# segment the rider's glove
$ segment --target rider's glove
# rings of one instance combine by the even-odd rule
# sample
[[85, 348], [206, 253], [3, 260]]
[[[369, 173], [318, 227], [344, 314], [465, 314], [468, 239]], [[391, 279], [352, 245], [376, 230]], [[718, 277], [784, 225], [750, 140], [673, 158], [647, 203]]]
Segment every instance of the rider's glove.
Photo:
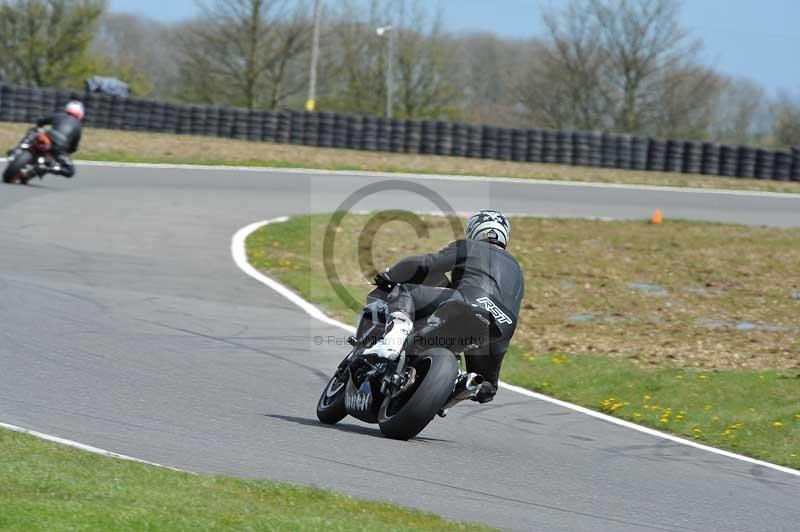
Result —
[[388, 268], [383, 271], [376, 274], [373, 281], [376, 286], [385, 290], [389, 290], [394, 287], [395, 283], [389, 276], [389, 272]]

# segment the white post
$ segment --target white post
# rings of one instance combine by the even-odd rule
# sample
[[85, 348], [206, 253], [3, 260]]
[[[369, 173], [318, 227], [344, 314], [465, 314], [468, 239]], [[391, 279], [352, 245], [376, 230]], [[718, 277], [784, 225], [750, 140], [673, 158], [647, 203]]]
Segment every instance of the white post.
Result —
[[391, 25], [388, 25], [377, 28], [377, 34], [381, 37], [388, 33], [388, 38], [385, 81], [387, 93], [386, 112], [387, 118], [392, 118], [393, 110], [393, 94], [394, 90], [393, 69], [393, 65], [395, 41], [395, 31]]
[[322, 0], [315, 0], [313, 36], [311, 57], [310, 74], [308, 98], [305, 107], [307, 111], [314, 111], [316, 106], [317, 71], [319, 56], [319, 46], [321, 18]]

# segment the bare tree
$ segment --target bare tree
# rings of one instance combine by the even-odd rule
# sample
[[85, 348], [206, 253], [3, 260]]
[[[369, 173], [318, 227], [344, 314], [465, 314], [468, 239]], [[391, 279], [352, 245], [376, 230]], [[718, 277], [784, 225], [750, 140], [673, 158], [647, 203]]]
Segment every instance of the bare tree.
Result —
[[751, 143], [760, 143], [764, 141], [773, 125], [773, 119], [768, 99], [762, 88], [750, 79], [726, 79], [716, 104], [715, 115], [710, 131], [711, 137], [718, 141], [744, 144]]
[[91, 48], [92, 53], [102, 65], [100, 70], [115, 76], [131, 84], [134, 94], [153, 96], [159, 98], [170, 98], [175, 95], [177, 79], [176, 72], [177, 62], [174, 49], [171, 45], [168, 26], [158, 21], [131, 14], [106, 12], [101, 18]]
[[217, 0], [212, 4], [203, 6], [203, 16], [185, 25], [176, 33], [180, 57], [182, 83], [185, 88], [184, 99], [238, 105], [250, 108], [258, 107], [275, 108], [284, 104], [288, 98], [299, 95], [305, 85], [308, 70], [295, 64], [307, 53], [310, 22], [305, 3], [286, 0]]
[[105, 7], [105, 0], [13, 0], [3, 2], [0, 6], [0, 80], [29, 85], [56, 87], [70, 86], [75, 87], [80, 85], [86, 76], [92, 73], [93, 67], [88, 51], [98, 19]]
[[600, 86], [603, 73], [608, 67], [609, 59], [607, 51], [602, 48], [601, 29], [596, 18], [585, 15], [586, 3], [577, 1], [569, 5], [562, 11], [544, 11], [543, 20], [548, 32], [548, 42], [538, 43], [533, 50], [527, 67], [514, 86], [518, 98], [528, 111], [532, 122], [545, 127], [556, 128], [600, 129], [611, 127], [606, 110], [606, 98]]
[[782, 94], [775, 106], [775, 119], [774, 140], [775, 144], [781, 147], [800, 147], [800, 97], [794, 98], [787, 94]]
[[372, 0], [366, 12], [351, 1], [342, 5], [334, 23], [336, 75], [328, 101], [328, 107], [353, 112], [380, 114], [384, 111], [386, 96], [385, 74], [388, 40], [379, 38], [375, 32], [376, 28], [391, 22], [395, 33], [396, 47], [393, 74], [397, 88], [395, 105], [398, 116], [416, 118], [453, 116], [456, 112], [458, 91], [456, 62], [452, 60], [456, 52], [454, 44], [443, 32], [439, 18], [434, 16], [417, 0]]
[[718, 77], [710, 70], [699, 65], [700, 41], [691, 38], [679, 22], [680, 1], [673, 0], [573, 0], [565, 9], [545, 11], [544, 20], [548, 32], [541, 56], [533, 59], [520, 95], [533, 118], [550, 127], [602, 128], [626, 132], [671, 135], [685, 132], [696, 136], [707, 126], [700, 119], [710, 120], [714, 99], [721, 89]]
[[500, 126], [523, 126], [526, 122], [517, 108], [513, 89], [519, 81], [520, 73], [517, 67], [525, 57], [530, 57], [534, 52], [536, 45], [526, 41], [501, 39], [491, 34], [470, 34], [454, 40], [458, 53], [450, 60], [458, 62], [458, 70], [462, 73], [458, 83], [464, 88], [459, 97], [464, 108], [469, 110], [465, 117], [470, 122]]

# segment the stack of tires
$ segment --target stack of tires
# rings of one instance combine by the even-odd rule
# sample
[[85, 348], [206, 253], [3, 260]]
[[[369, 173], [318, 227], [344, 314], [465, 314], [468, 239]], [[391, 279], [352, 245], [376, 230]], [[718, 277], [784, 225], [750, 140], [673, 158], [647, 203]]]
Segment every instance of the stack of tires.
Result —
[[543, 163], [554, 164], [557, 162], [557, 136], [555, 131], [551, 130], [542, 130], [542, 154], [541, 159]]
[[721, 145], [719, 155], [719, 175], [733, 177], [737, 176], [737, 156], [738, 150], [735, 146], [727, 145]]
[[774, 152], [774, 170], [772, 178], [773, 179], [781, 181], [788, 181], [791, 179], [792, 167], [792, 153], [788, 150], [778, 150]]
[[629, 170], [632, 166], [631, 162], [632, 156], [632, 144], [633, 140], [631, 135], [626, 134], [617, 135], [617, 148], [616, 167], [620, 169]]
[[289, 125], [289, 134], [288, 143], [298, 145], [303, 144], [305, 129], [305, 123], [306, 111], [291, 110], [288, 111], [290, 124]]
[[497, 152], [495, 158], [504, 161], [508, 161], [512, 159], [513, 148], [512, 143], [513, 134], [511, 129], [505, 128], [499, 128], [497, 131]]
[[386, 152], [390, 151], [391, 125], [391, 120], [385, 117], [378, 117], [376, 120], [376, 151]]
[[646, 170], [651, 171], [656, 171], [661, 172], [666, 171], [667, 147], [667, 141], [654, 138], [648, 138], [648, 145]]
[[587, 133], [588, 153], [588, 165], [592, 167], [602, 167], [603, 161], [602, 152], [603, 154], [603, 134], [597, 131], [591, 131]]
[[486, 159], [496, 159], [498, 155], [498, 130], [496, 127], [488, 126], [482, 126], [482, 135], [481, 158]]
[[436, 137], [436, 125], [434, 121], [430, 120], [425, 120], [421, 122], [421, 138], [420, 153], [428, 155], [435, 153]]
[[347, 142], [346, 147], [349, 149], [355, 149], [357, 150], [361, 148], [362, 132], [362, 116], [347, 116]]
[[301, 112], [304, 116], [303, 125], [302, 144], [308, 146], [318, 146], [319, 142], [319, 114], [315, 112]]
[[466, 125], [462, 123], [452, 123], [452, 133], [451, 156], [466, 157], [468, 138], [468, 130]]
[[580, 166], [590, 166], [590, 139], [589, 132], [581, 131], [576, 131], [572, 134], [573, 156], [573, 164]]
[[773, 151], [765, 149], [757, 149], [756, 154], [755, 175], [756, 179], [772, 179], [775, 165], [775, 154]]
[[569, 165], [573, 164], [573, 149], [572, 132], [568, 131], [558, 131], [556, 134], [556, 161], [558, 164]]
[[453, 151], [453, 124], [449, 122], [439, 121], [436, 124], [435, 147], [435, 154], [443, 156], [450, 156]]
[[720, 162], [721, 148], [719, 144], [711, 142], [706, 142], [702, 144], [701, 173], [705, 175], [720, 175]]
[[319, 112], [319, 127], [318, 144], [319, 146], [328, 148], [334, 146], [334, 115], [329, 112]]
[[362, 116], [362, 135], [360, 149], [368, 151], [376, 151], [377, 149], [378, 126], [377, 117], [371, 116]]
[[[527, 153], [527, 132], [522, 129], [513, 129], [511, 135], [511, 140], [512, 148], [511, 159], [516, 162], [522, 162], [526, 161]], [[456, 155], [455, 151], [453, 155]]]
[[543, 162], [543, 130], [537, 129], [529, 129], [527, 132], [527, 141], [526, 162]]
[[348, 119], [347, 115], [340, 113], [335, 113], [333, 116], [333, 147], [338, 148], [348, 148]]
[[291, 116], [289, 111], [285, 110], [282, 110], [277, 113], [276, 119], [275, 138], [275, 143], [283, 143], [285, 144], [290, 142], [291, 134]]
[[680, 141], [668, 140], [666, 143], [666, 148], [665, 165], [664, 170], [668, 172], [681, 172], [684, 166], [684, 143]]
[[644, 170], [647, 168], [647, 164], [649, 148], [649, 139], [641, 136], [633, 136], [631, 143], [631, 169], [636, 170]]
[[684, 144], [684, 156], [682, 172], [692, 174], [699, 174], [701, 170], [702, 156], [702, 143], [694, 141], [686, 141]]
[[417, 120], [409, 120], [406, 122], [405, 153], [416, 154], [420, 154], [422, 147], [422, 129], [423, 127], [421, 122]]
[[740, 146], [738, 150], [737, 176], [744, 178], [752, 178], [755, 176], [756, 160], [756, 150], [753, 148], [745, 146]]
[[482, 147], [483, 142], [482, 135], [482, 128], [478, 126], [468, 125], [467, 127], [467, 143], [466, 156], [472, 158], [481, 158], [483, 150]]
[[610, 133], [603, 133], [602, 136], [601, 159], [601, 166], [605, 168], [615, 168], [617, 159], [617, 136]]

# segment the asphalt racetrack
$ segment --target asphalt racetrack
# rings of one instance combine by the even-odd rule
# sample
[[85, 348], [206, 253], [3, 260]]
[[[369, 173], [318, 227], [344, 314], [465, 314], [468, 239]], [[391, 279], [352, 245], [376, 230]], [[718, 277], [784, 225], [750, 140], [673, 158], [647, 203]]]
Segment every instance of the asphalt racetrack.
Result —
[[[31, 187], [0, 185], [0, 421], [174, 467], [198, 472], [280, 480], [331, 488], [358, 497], [381, 500], [508, 529], [535, 531], [796, 531], [800, 522], [800, 477], [667, 441], [503, 389], [489, 406], [460, 405], [408, 443], [384, 439], [376, 427], [347, 419], [333, 429], [317, 423], [314, 404], [332, 369], [346, 353], [344, 331], [315, 321], [282, 297], [244, 274], [231, 259], [231, 236], [245, 225], [277, 216], [332, 211], [349, 195], [370, 182], [397, 189], [396, 178], [311, 173], [79, 165], [79, 174], [72, 182], [51, 176]], [[440, 195], [458, 213], [487, 206], [536, 215], [647, 218], [655, 207], [669, 217], [800, 227], [800, 196], [700, 192], [423, 178], [415, 182]], [[415, 190], [384, 190], [358, 204], [359, 209], [405, 208], [425, 212], [440, 210]], [[338, 339], [317, 347], [314, 337]]]

